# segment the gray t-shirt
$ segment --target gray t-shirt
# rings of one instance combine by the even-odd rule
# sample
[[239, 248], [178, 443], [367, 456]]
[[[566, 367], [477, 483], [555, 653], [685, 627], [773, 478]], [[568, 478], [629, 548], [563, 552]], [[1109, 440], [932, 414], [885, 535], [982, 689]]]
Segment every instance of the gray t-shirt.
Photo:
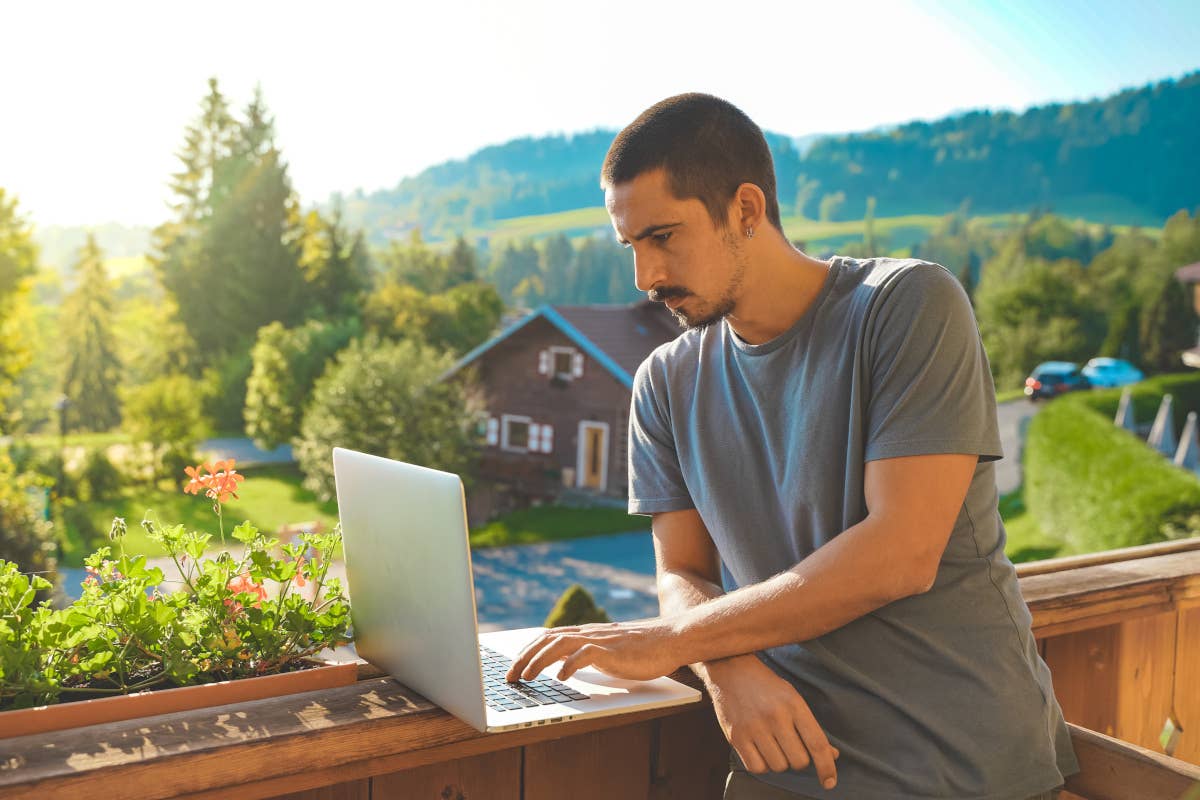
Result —
[[795, 685], [840, 753], [837, 788], [823, 790], [812, 768], [757, 776], [775, 786], [816, 797], [880, 800], [900, 798], [1019, 799], [1059, 785], [1078, 768], [1047, 667], [1038, 654], [1027, 607], [1004, 549], [1006, 538], [997, 507], [994, 460], [1001, 457], [993, 383], [970, 303], [958, 281], [943, 267], [918, 260], [835, 258], [816, 301], [788, 331], [762, 345], [749, 345], [724, 322], [685, 334], [658, 349], [640, 366], [634, 381], [629, 440], [630, 512], [642, 514], [696, 508], [719, 550], [725, 591], [762, 581], [792, 566], [866, 516], [863, 469], [870, 460], [935, 453], [979, 454], [980, 458], [931, 590], [887, 605], [821, 637], [758, 652], [766, 664]]

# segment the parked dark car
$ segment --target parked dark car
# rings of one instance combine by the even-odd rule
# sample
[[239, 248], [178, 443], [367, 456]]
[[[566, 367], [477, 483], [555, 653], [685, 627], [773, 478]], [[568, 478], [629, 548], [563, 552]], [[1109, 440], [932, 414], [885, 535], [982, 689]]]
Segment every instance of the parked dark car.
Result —
[[1024, 392], [1032, 400], [1043, 398], [1052, 398], [1069, 391], [1090, 388], [1090, 382], [1076, 363], [1052, 361], [1039, 364], [1026, 380]]

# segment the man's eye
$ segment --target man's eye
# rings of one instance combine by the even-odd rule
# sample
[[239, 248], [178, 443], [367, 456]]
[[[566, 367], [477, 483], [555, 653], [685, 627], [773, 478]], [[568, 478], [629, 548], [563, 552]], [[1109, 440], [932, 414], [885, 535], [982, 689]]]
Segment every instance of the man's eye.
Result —
[[654, 234], [652, 237], [654, 240], [660, 243], [665, 243], [671, 236], [673, 232], [665, 232]]

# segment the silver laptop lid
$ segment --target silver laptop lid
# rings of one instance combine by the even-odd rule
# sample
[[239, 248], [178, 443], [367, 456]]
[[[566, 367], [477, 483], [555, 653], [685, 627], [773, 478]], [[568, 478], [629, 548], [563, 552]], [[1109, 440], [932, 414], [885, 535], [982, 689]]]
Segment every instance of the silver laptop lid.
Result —
[[463, 486], [457, 475], [335, 447], [333, 460], [356, 650], [361, 656], [437, 704], [480, 730], [487, 727]]

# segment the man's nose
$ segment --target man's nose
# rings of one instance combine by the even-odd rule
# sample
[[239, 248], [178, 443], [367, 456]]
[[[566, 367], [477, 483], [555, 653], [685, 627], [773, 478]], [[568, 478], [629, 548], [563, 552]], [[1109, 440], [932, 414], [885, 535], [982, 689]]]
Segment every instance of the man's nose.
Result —
[[640, 292], [647, 292], [656, 286], [666, 282], [666, 272], [665, 265], [661, 257], [651, 252], [638, 253], [635, 249], [634, 255], [635, 285]]

